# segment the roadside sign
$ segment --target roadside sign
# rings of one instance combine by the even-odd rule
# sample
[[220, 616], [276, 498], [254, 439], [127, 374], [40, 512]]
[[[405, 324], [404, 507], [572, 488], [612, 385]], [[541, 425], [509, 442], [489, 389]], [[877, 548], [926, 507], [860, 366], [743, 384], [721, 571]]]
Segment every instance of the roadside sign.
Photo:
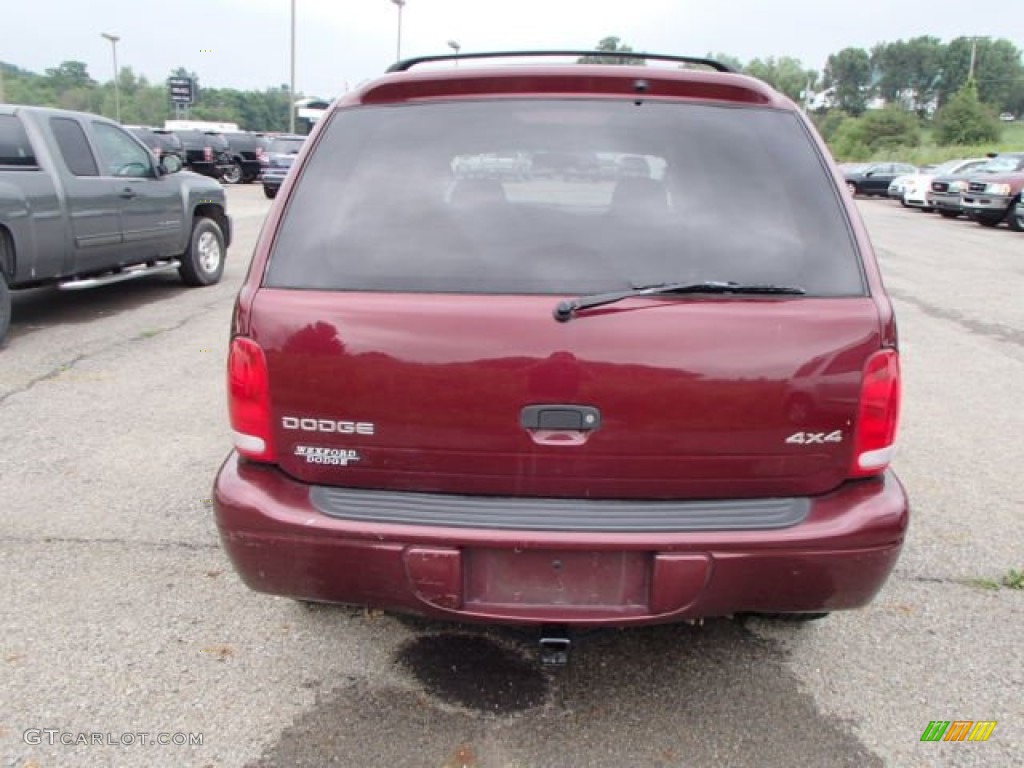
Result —
[[168, 84], [171, 101], [176, 104], [184, 104], [189, 105], [193, 103], [195, 98], [194, 89], [194, 79], [186, 77], [172, 77], [168, 79]]

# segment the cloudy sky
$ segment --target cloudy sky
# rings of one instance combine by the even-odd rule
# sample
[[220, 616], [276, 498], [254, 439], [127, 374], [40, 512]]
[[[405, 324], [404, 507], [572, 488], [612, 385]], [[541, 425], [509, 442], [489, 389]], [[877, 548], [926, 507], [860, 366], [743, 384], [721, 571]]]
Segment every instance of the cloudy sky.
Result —
[[[464, 53], [480, 50], [571, 47], [591, 48], [602, 37], [616, 35], [637, 50], [697, 55], [721, 51], [746, 61], [755, 57], [790, 55], [819, 70], [829, 54], [847, 46], [869, 47], [878, 42], [928, 34], [947, 40], [963, 35], [989, 35], [1007, 38], [1024, 48], [1024, 13], [1002, 5], [980, 13], [978, 3], [949, 0], [896, 2], [884, 0], [506, 0], [408, 0], [403, 13], [402, 54], [448, 53], [447, 41], [456, 40]], [[203, 85], [260, 89], [289, 81], [290, 0], [30, 0], [17, 3], [17, 14], [6, 12], [0, 25], [0, 60], [39, 72], [66, 60], [84, 60], [95, 79], [108, 80], [112, 71], [110, 44], [100, 36], [103, 31], [121, 36], [118, 63], [159, 82], [177, 65], [197, 72]], [[398, 9], [391, 0], [297, 0], [297, 91], [329, 98], [382, 72], [396, 55]]]

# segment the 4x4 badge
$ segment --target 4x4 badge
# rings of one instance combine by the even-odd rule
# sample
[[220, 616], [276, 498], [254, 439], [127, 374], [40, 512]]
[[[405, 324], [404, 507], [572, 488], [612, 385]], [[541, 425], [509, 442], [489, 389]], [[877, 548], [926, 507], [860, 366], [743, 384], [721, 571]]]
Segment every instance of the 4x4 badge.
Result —
[[837, 443], [842, 442], [843, 438], [841, 429], [828, 433], [820, 432], [816, 433], [808, 432], [798, 432], [788, 437], [785, 441], [788, 444], [798, 444], [803, 445], [814, 444]]

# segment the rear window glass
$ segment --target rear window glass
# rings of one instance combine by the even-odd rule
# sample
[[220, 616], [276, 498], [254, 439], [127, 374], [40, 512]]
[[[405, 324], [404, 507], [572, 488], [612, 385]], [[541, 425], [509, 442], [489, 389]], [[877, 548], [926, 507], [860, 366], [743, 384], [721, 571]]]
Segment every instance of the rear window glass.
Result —
[[270, 287], [362, 291], [558, 294], [610, 290], [663, 281], [728, 280], [795, 285], [814, 295], [863, 295], [861, 268], [839, 195], [801, 121], [791, 113], [769, 109], [620, 101], [505, 100], [354, 108], [334, 115], [300, 178], [281, 225], [264, 281]]
[[36, 166], [36, 161], [33, 149], [22, 124], [18, 117], [11, 115], [0, 115], [0, 165], [29, 167]]
[[200, 148], [211, 145], [206, 135], [199, 131], [184, 130], [182, 131], [177, 131], [176, 134], [184, 147], [191, 149]]
[[99, 174], [98, 167], [90, 146], [83, 130], [77, 121], [67, 118], [51, 118], [50, 123], [51, 130], [57, 143], [64, 161], [69, 171], [76, 176], [95, 176]]
[[300, 139], [288, 139], [276, 138], [271, 140], [269, 147], [267, 151], [271, 153], [290, 154], [297, 154], [302, 148], [304, 140]]
[[182, 142], [175, 134], [168, 132], [154, 131], [153, 136], [163, 149], [182, 149]]

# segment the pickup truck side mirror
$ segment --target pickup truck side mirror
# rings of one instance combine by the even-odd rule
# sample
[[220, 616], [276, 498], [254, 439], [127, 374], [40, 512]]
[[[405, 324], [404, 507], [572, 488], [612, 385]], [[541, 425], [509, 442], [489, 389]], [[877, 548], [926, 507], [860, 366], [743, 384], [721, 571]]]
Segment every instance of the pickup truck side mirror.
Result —
[[159, 166], [162, 176], [179, 172], [183, 167], [180, 159], [175, 155], [165, 154], [160, 157]]

